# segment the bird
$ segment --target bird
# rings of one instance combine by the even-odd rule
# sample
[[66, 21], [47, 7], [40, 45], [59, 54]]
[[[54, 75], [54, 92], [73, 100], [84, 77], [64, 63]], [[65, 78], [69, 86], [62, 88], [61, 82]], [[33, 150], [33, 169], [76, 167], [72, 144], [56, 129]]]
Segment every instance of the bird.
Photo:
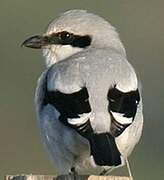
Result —
[[37, 49], [42, 49], [46, 67], [38, 81], [35, 96], [35, 104], [37, 117], [43, 143], [47, 150], [49, 155], [57, 170], [59, 175], [64, 174], [84, 174], [96, 174], [105, 175], [112, 170], [127, 164], [129, 176], [133, 179], [128, 162], [128, 158], [139, 141], [142, 133], [143, 125], [143, 108], [141, 86], [134, 68], [127, 59], [126, 51], [117, 31], [108, 21], [97, 15], [86, 10], [74, 9], [66, 11], [50, 22], [46, 32], [41, 35], [36, 35], [26, 39], [21, 46]]

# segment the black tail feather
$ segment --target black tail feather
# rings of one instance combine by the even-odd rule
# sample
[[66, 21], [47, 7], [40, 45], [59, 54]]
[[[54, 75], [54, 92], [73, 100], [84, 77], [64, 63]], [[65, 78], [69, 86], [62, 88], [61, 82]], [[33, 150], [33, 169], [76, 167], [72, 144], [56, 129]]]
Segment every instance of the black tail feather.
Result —
[[117, 148], [115, 141], [115, 138], [108, 133], [102, 133], [100, 134], [92, 134], [89, 139], [91, 146], [91, 154], [92, 154], [96, 164], [102, 166], [117, 166], [121, 164], [121, 155]]

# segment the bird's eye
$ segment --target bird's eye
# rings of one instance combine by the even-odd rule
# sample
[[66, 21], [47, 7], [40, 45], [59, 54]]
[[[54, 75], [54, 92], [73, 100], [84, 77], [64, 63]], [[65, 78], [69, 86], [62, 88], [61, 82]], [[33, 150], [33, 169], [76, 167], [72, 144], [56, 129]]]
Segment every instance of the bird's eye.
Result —
[[62, 31], [64, 32], [60, 32], [58, 35], [59, 38], [62, 42], [64, 44], [70, 43], [73, 39], [73, 34], [70, 33], [66, 31]]

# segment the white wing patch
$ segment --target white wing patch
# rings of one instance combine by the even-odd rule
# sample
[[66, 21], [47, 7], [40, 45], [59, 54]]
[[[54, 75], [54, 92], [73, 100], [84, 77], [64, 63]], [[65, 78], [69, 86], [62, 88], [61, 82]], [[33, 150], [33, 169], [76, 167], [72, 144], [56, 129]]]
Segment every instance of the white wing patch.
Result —
[[132, 123], [133, 119], [133, 117], [127, 118], [128, 117], [124, 117], [124, 114], [110, 111], [115, 119], [115, 120], [121, 124], [128, 124]]
[[78, 118], [68, 118], [68, 123], [72, 125], [81, 125], [87, 122], [91, 115], [91, 111], [90, 113], [84, 113], [77, 116], [81, 116]]

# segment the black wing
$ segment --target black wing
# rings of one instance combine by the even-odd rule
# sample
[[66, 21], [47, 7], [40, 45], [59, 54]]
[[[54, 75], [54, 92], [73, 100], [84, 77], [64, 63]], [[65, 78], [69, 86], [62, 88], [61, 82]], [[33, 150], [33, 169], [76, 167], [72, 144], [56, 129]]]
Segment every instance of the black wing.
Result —
[[[111, 130], [112, 135], [115, 137], [119, 136], [133, 121], [136, 114], [137, 108], [138, 103], [139, 105], [140, 97], [138, 89], [134, 91], [124, 92], [122, 92], [115, 87], [117, 86], [114, 86], [114, 87], [110, 89], [108, 93], [108, 97], [109, 103], [108, 110], [111, 115], [112, 119]], [[122, 118], [122, 121], [118, 120]], [[117, 118], [116, 116], [117, 114]]]
[[[59, 119], [65, 125], [75, 129], [77, 131], [84, 136], [85, 136], [85, 133], [84, 133], [89, 127], [89, 118], [85, 123], [81, 124], [80, 121], [81, 115], [85, 113], [90, 113], [91, 111], [91, 109], [88, 98], [89, 98], [88, 92], [86, 88], [82, 88], [80, 91], [70, 94], [61, 93], [60, 91], [47, 91], [44, 100], [44, 105], [49, 104], [53, 105], [57, 110], [60, 114]], [[79, 123], [73, 125], [70, 123], [69, 123], [68, 119], [72, 119], [75, 118], [79, 119]]]

